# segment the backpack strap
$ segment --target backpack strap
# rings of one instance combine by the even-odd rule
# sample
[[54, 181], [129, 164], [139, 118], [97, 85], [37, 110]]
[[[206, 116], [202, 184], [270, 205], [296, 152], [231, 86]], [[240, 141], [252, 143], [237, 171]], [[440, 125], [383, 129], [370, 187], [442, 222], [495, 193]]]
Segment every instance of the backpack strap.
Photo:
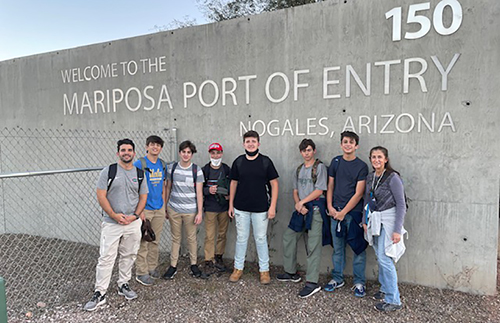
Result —
[[138, 192], [139, 194], [142, 183], [144, 179], [144, 170], [141, 169], [136, 167], [138, 183]]
[[170, 177], [172, 184], [173, 182], [173, 177], [175, 169], [177, 168], [178, 162], [174, 162], [172, 165], [171, 174], [171, 179]]
[[141, 163], [141, 168], [142, 170], [146, 170], [150, 172], [152, 171], [147, 167], [147, 163], [145, 158], [144, 157], [140, 157], [139, 160]]
[[332, 161], [333, 167], [334, 178], [336, 175], [336, 173], [340, 164], [340, 162], [342, 159], [342, 155], [338, 155], [340, 156], [336, 156]]
[[227, 178], [231, 177], [230, 176], [230, 167], [224, 163], [222, 163], [222, 167], [224, 172], [224, 176]]
[[197, 173], [198, 169], [196, 164], [193, 163], [192, 166], [192, 170], [193, 182], [196, 189]]
[[160, 158], [161, 159], [159, 159], [161, 163], [163, 168], [163, 172], [164, 176], [166, 176], [167, 166], [166, 160], [165, 162], [164, 160]]
[[318, 159], [316, 159], [313, 165], [312, 172], [311, 170], [311, 175], [313, 183], [314, 184], [316, 184], [317, 180], [317, 170], [320, 163], [323, 163]]
[[117, 172], [117, 163], [116, 163], [109, 165], [108, 174], [107, 187], [107, 191], [109, 191], [110, 187], [116, 176]]

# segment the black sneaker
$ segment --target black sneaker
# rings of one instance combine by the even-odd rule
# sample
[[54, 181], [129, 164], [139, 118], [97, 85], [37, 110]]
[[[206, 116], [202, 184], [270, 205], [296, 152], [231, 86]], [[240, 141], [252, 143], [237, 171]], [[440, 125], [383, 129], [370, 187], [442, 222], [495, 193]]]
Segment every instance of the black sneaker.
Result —
[[299, 297], [302, 298], [306, 298], [313, 295], [321, 290], [321, 286], [319, 284], [310, 282], [306, 282], [306, 284], [303, 289], [299, 292]]
[[390, 312], [400, 310], [402, 307], [402, 305], [390, 304], [391, 303], [382, 302], [375, 305], [375, 309], [381, 312]]
[[282, 274], [278, 274], [276, 278], [277, 278], [278, 281], [287, 282], [292, 282], [297, 283], [301, 281], [301, 276], [297, 273], [291, 274], [286, 272]]
[[228, 270], [223, 261], [222, 255], [215, 255], [215, 268], [220, 272], [227, 272]]
[[172, 280], [177, 272], [177, 268], [172, 266], [170, 266], [166, 272], [162, 277], [163, 279], [168, 280]]
[[198, 265], [194, 264], [196, 265], [191, 265], [191, 275], [196, 278], [207, 279], [208, 279], [209, 276], [202, 272], [200, 270], [198, 266]]
[[381, 301], [383, 302], [385, 297], [385, 293], [381, 292], [383, 291], [379, 291], [373, 295], [373, 299], [376, 300]]
[[210, 275], [214, 273], [215, 271], [214, 263], [211, 261], [205, 261], [203, 268], [203, 272], [207, 275]]

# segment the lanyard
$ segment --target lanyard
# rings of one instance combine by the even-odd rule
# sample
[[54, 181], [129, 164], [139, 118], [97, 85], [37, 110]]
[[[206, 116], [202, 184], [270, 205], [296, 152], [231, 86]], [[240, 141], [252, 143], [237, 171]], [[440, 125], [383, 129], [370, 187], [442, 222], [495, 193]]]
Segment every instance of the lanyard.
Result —
[[378, 180], [376, 185], [375, 186], [374, 188], [375, 181], [375, 177], [374, 180], [372, 181], [372, 185], [371, 192], [375, 192], [375, 191], [378, 187], [385, 173], [386, 169], [384, 169], [383, 173], [381, 175]]

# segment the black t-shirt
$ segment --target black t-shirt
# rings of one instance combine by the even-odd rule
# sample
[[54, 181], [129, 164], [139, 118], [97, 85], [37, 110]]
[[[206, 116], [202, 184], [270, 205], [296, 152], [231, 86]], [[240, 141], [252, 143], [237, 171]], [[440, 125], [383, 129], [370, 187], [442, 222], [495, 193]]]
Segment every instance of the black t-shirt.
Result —
[[234, 208], [242, 211], [251, 212], [266, 212], [269, 207], [269, 203], [266, 186], [268, 182], [279, 177], [279, 176], [270, 158], [259, 153], [257, 158], [253, 160], [248, 160], [245, 155], [239, 156], [233, 163], [231, 170], [231, 179], [238, 182], [234, 200]]
[[[347, 161], [342, 158], [342, 156], [338, 156], [332, 160], [328, 171], [328, 175], [334, 178], [333, 203], [333, 207], [343, 209], [355, 193], [357, 183], [366, 179], [368, 172], [367, 164], [357, 157], [351, 161]], [[357, 205], [351, 210], [361, 212], [363, 208], [363, 199], [361, 199]]]

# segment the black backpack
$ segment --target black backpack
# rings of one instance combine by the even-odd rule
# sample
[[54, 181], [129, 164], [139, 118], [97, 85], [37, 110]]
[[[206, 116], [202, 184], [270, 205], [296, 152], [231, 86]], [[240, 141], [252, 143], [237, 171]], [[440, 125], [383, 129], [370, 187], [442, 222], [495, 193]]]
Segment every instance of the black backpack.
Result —
[[[107, 190], [108, 192], [116, 176], [117, 172], [117, 167], [118, 167], [117, 163], [116, 163], [109, 165], [107, 186]], [[140, 191], [141, 184], [144, 179], [144, 171], [141, 169], [136, 167], [138, 183], [138, 191]]]

